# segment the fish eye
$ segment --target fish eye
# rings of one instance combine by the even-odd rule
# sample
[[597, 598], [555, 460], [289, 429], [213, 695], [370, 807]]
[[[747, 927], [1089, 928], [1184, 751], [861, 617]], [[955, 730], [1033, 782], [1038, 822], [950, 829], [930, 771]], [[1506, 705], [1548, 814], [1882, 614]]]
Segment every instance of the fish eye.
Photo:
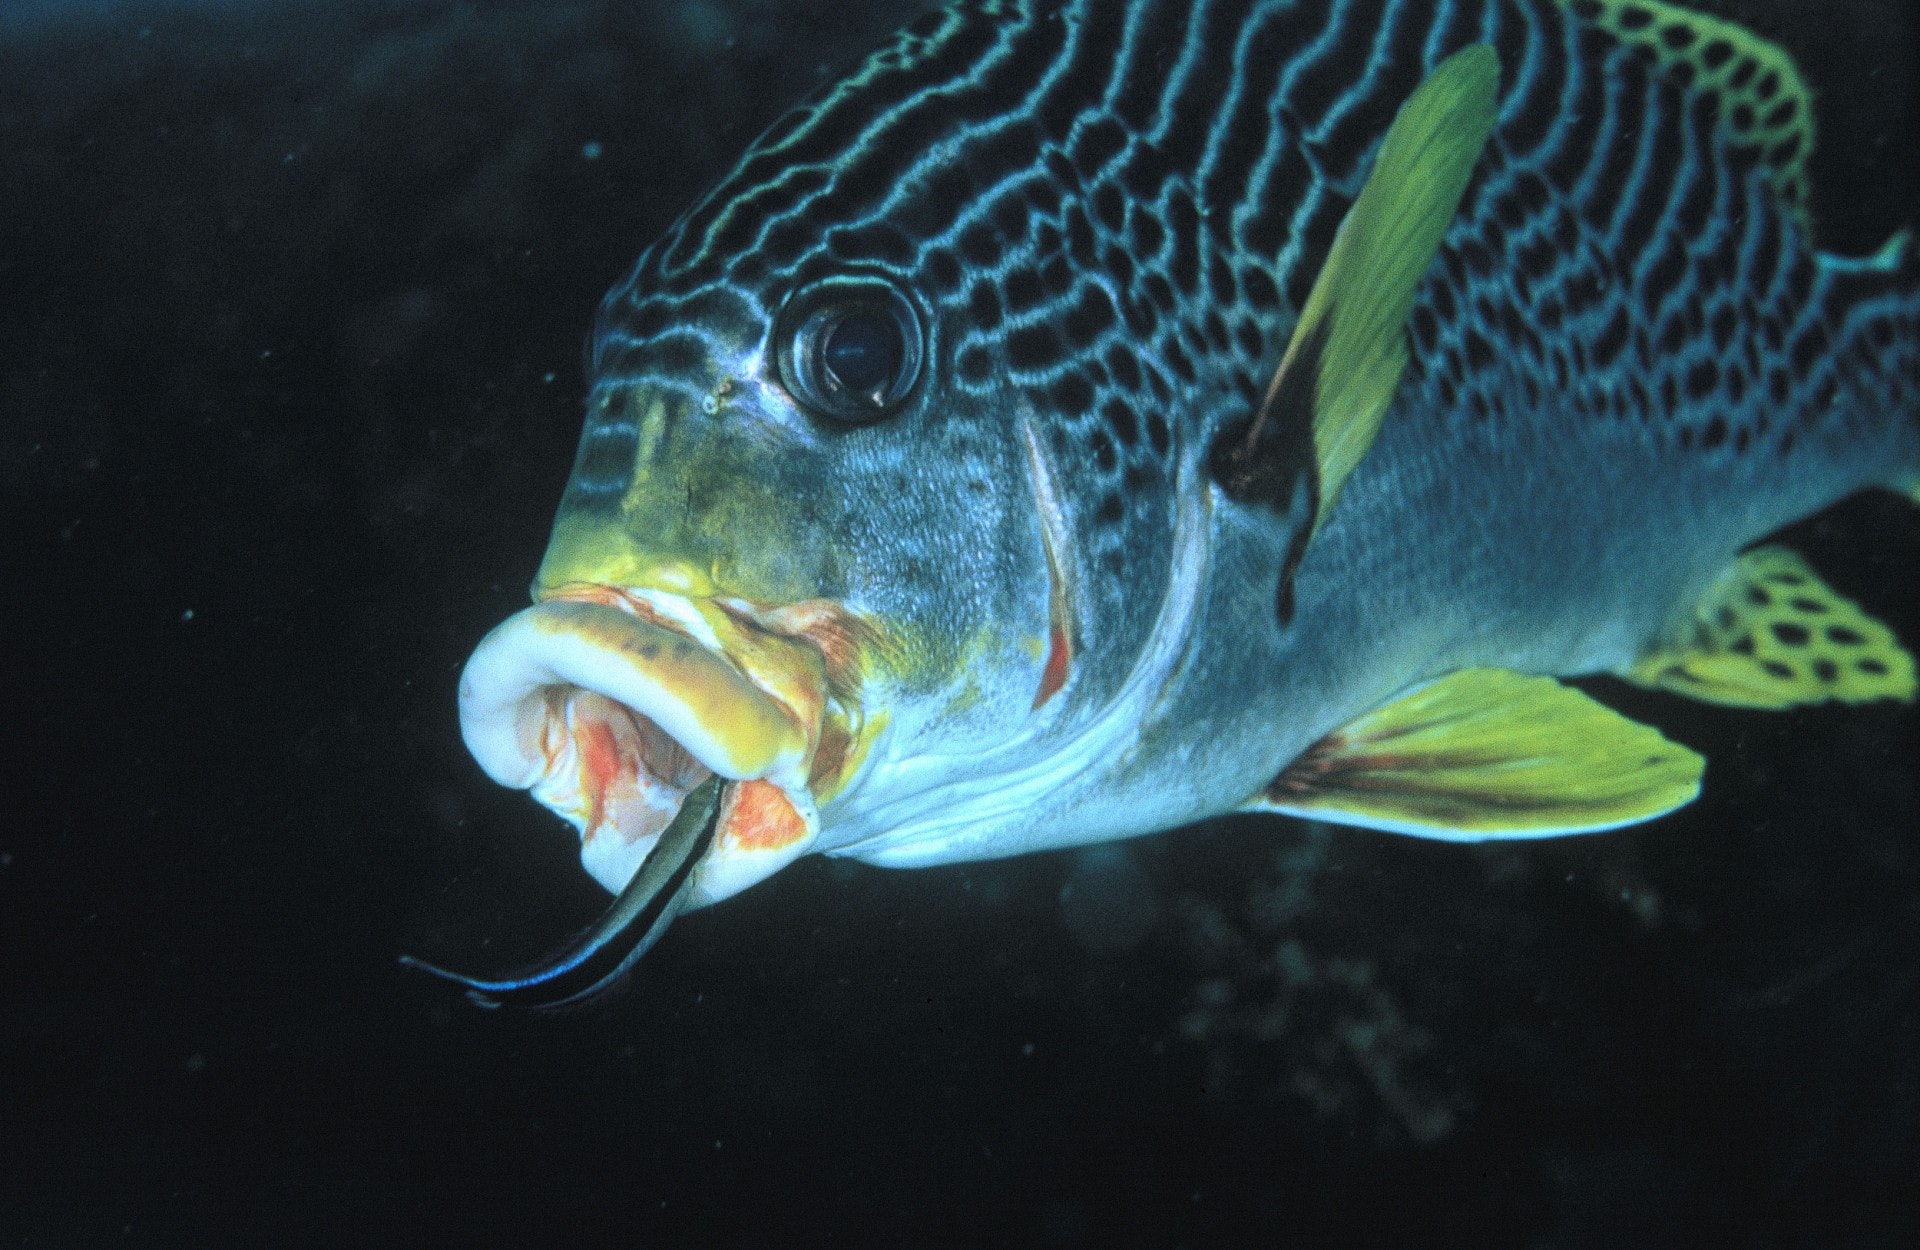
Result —
[[908, 396], [919, 376], [923, 354], [923, 336], [919, 318], [906, 298], [888, 282], [866, 278], [839, 278], [811, 285], [796, 292], [779, 313], [775, 329], [780, 378], [791, 394], [813, 415], [840, 424], [864, 424], [889, 416]]

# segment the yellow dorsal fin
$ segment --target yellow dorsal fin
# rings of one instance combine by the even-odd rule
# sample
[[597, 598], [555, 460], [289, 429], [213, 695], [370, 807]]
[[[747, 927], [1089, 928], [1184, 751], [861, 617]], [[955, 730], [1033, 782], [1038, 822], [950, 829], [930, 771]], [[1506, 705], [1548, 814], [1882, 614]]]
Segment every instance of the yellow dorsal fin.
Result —
[[1808, 195], [1807, 164], [1814, 147], [1815, 131], [1811, 92], [1788, 52], [1736, 23], [1659, 0], [1557, 0], [1578, 19], [1608, 32], [1681, 84], [1718, 100], [1719, 119], [1734, 146], [1752, 148], [1767, 168], [1780, 195], [1804, 224], [1807, 219]]
[[1652, 819], [1694, 799], [1705, 766], [1702, 757], [1551, 678], [1492, 669], [1459, 671], [1415, 689], [1315, 744], [1246, 807], [1458, 842], [1600, 831]]
[[1620, 674], [1629, 681], [1717, 704], [1757, 709], [1777, 709], [1829, 701], [1861, 703], [1885, 699], [1912, 701], [1916, 690], [1915, 663], [1889, 629], [1824, 583], [1795, 552], [1770, 545], [1746, 552], [1707, 590], [1679, 635]]

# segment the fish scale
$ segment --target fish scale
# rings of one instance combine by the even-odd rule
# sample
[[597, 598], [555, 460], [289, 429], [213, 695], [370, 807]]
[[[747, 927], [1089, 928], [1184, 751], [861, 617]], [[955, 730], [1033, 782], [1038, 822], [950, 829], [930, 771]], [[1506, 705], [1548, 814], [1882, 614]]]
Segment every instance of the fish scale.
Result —
[[[586, 428], [535, 595], [650, 603], [665, 622], [705, 622], [711, 653], [661, 675], [619, 648], [617, 616], [588, 639], [543, 601], [478, 652], [470, 734], [516, 780], [524, 692], [557, 680], [634, 692], [633, 716], [684, 715], [701, 683], [723, 687], [694, 719], [721, 775], [729, 736], [765, 724], [785, 773], [748, 779], [790, 800], [747, 856], [725, 827], [677, 890], [711, 903], [812, 849], [902, 867], [1148, 834], [1230, 810], [1274, 810], [1441, 839], [1546, 836], [1651, 820], [1697, 793], [1702, 760], [1554, 679], [1595, 672], [1742, 708], [1913, 697], [1913, 663], [1891, 634], [1763, 536], [1860, 488], [1920, 486], [1920, 260], [1904, 235], [1864, 260], [1817, 252], [1807, 198], [1810, 97], [1786, 53], [1722, 20], [1654, 0], [964, 0], [916, 22], [851, 75], [790, 112], [614, 286], [598, 311]], [[808, 693], [809, 647], [832, 647], [837, 688]], [[864, 386], [818, 389], [842, 348]], [[825, 644], [799, 623], [832, 621]]]

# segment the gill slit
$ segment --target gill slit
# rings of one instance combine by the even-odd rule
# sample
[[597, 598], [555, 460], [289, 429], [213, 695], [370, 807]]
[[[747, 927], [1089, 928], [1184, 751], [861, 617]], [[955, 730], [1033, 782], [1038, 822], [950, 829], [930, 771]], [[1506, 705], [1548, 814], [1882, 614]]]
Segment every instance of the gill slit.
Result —
[[1067, 529], [1050, 461], [1034, 430], [1030, 413], [1022, 412], [1019, 423], [1027, 452], [1030, 480], [1037, 507], [1043, 549], [1048, 575], [1048, 610], [1049, 626], [1046, 656], [1031, 710], [1037, 711], [1065, 686], [1070, 677], [1075, 648], [1073, 598], [1060, 552]]
[[[1188, 651], [1203, 605], [1210, 560], [1211, 495], [1201, 481], [1202, 470], [1196, 457], [1184, 455], [1180, 461], [1173, 505], [1174, 536], [1167, 587], [1146, 645], [1118, 693], [1084, 728], [1037, 760], [1020, 761], [1045, 727], [1035, 717], [1024, 730], [989, 751], [960, 756], [924, 757], [883, 766], [869, 782], [877, 792], [901, 784], [902, 791], [853, 822], [849, 839], [830, 848], [834, 853], [863, 855], [931, 839], [1031, 809], [1037, 797], [1060, 789], [1138, 740], [1191, 657]], [[928, 806], [927, 794], [938, 793], [938, 803]]]

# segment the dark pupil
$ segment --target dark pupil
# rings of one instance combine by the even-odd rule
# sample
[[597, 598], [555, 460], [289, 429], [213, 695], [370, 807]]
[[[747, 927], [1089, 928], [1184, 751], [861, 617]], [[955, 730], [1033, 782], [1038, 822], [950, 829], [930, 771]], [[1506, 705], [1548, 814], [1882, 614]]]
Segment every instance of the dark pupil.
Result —
[[822, 361], [841, 386], [864, 396], [872, 396], [890, 383], [901, 367], [904, 349], [900, 328], [892, 317], [870, 310], [856, 309], [845, 313], [829, 331], [822, 345]]

